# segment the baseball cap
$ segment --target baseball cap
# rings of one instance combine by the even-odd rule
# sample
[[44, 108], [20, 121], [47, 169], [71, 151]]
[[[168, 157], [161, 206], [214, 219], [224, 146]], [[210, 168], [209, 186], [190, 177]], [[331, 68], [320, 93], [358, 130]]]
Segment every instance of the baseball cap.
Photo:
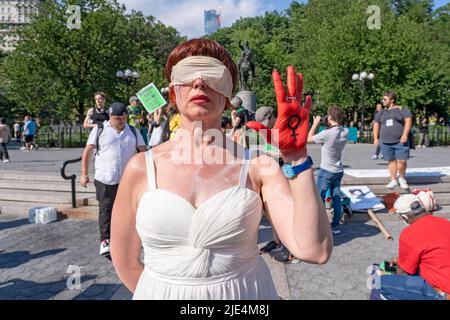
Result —
[[129, 104], [130, 103], [134, 101], [139, 101], [138, 97], [136, 96], [131, 96], [129, 100]]
[[108, 113], [113, 116], [121, 116], [126, 115], [128, 114], [128, 110], [125, 104], [119, 102], [115, 102], [111, 104], [107, 111], [107, 113]]
[[270, 118], [273, 114], [274, 112], [272, 107], [264, 106], [259, 108], [258, 108], [255, 113], [255, 120], [267, 126], [268, 123]]
[[428, 212], [436, 210], [437, 207], [433, 192], [431, 190], [428, 190], [424, 191], [420, 191], [417, 195], [421, 204], [426, 211]]
[[[428, 190], [426, 191], [421, 191], [416, 194], [407, 194], [402, 196], [397, 199], [394, 205], [396, 212], [401, 214], [406, 213], [412, 212], [420, 213], [420, 211], [430, 212], [436, 210], [436, 202], [432, 190]], [[423, 209], [419, 211], [417, 207], [419, 206]], [[418, 204], [414, 204], [415, 201]]]
[[411, 204], [417, 201], [419, 201], [419, 198], [415, 195], [411, 194], [407, 194], [399, 197], [394, 204], [394, 207], [396, 211], [396, 213], [408, 213], [412, 211]]
[[242, 99], [240, 97], [236, 96], [234, 96], [231, 100], [230, 102], [233, 106], [237, 108], [241, 106], [242, 104]]

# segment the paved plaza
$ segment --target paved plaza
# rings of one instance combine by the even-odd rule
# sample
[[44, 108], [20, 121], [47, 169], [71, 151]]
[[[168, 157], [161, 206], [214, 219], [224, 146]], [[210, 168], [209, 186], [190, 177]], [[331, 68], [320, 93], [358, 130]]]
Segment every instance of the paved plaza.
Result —
[[[66, 219], [45, 225], [39, 224], [29, 224], [27, 219], [7, 218], [0, 217], [0, 299], [128, 299], [132, 296], [120, 283], [111, 262], [104, 257], [98, 256], [97, 222], [90, 220]], [[289, 291], [289, 299], [366, 299], [369, 293], [366, 284], [367, 277], [366, 270], [373, 262], [379, 262], [386, 258], [394, 257], [396, 253], [398, 236], [404, 225], [398, 220], [383, 221], [394, 237], [394, 241], [387, 241], [372, 221], [366, 221], [361, 217], [342, 226], [342, 234], [334, 237], [335, 245], [331, 259], [327, 264], [320, 266], [303, 263], [286, 265], [285, 269]], [[270, 228], [262, 225], [260, 232], [260, 246], [270, 237]], [[76, 284], [71, 276], [75, 274], [73, 270], [78, 270], [81, 277], [81, 289], [67, 287]], [[279, 265], [275, 268], [284, 270], [285, 265], [272, 261], [269, 266]]]
[[[82, 155], [83, 149], [79, 148], [67, 149], [48, 149], [42, 148], [28, 152], [21, 151], [18, 145], [9, 147], [11, 163], [0, 163], [0, 170], [29, 171], [50, 172], [48, 173], [59, 174], [59, 169], [62, 161], [78, 158]], [[375, 150], [374, 146], [370, 144], [354, 144], [349, 142], [344, 149], [342, 160], [346, 169], [387, 169], [387, 162], [382, 160], [370, 160]], [[430, 148], [419, 148], [415, 150], [411, 150], [411, 157], [408, 163], [408, 167], [415, 168], [450, 166], [450, 147], [434, 147]], [[314, 162], [314, 167], [320, 166], [320, 145], [308, 144], [308, 151]], [[81, 174], [81, 163], [69, 164], [66, 172]], [[92, 168], [90, 173], [93, 173]]]

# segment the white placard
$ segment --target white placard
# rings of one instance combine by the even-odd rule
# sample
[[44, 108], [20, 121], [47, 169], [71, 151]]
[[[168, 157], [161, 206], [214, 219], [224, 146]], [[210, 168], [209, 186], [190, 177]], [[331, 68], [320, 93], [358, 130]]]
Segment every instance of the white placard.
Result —
[[366, 186], [356, 186], [342, 187], [341, 185], [341, 190], [350, 200], [350, 208], [354, 211], [364, 211], [371, 208], [374, 212], [386, 208], [370, 189]]

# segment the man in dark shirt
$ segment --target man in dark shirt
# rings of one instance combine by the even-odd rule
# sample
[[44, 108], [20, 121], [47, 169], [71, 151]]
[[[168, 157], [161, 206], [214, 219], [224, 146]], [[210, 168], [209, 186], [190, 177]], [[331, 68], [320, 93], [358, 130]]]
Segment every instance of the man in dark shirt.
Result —
[[106, 94], [100, 91], [99, 91], [94, 94], [95, 106], [88, 109], [83, 125], [84, 128], [93, 128], [99, 124], [105, 122], [103, 121], [109, 120], [109, 115], [105, 109], [106, 98]]
[[[412, 113], [406, 108], [402, 108], [396, 104], [397, 96], [392, 90], [384, 94], [383, 99], [383, 104], [387, 109], [383, 110], [376, 115], [373, 129], [374, 141], [375, 146], [380, 145], [383, 156], [389, 163], [389, 172], [391, 180], [385, 187], [392, 189], [396, 187], [400, 184], [401, 189], [409, 189], [405, 176], [410, 147], [409, 142], [409, 134], [412, 124]], [[399, 176], [399, 180], [396, 179], [398, 170]]]

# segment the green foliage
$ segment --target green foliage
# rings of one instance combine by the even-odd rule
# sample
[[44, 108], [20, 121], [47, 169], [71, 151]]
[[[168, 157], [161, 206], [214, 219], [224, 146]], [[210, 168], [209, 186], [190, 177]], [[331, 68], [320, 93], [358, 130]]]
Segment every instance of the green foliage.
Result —
[[393, 10], [398, 16], [403, 15], [420, 22], [426, 22], [430, 20], [432, 12], [433, 4], [433, 0], [391, 0]]
[[[152, 81], [157, 84], [163, 84], [161, 75], [167, 55], [182, 39], [175, 29], [163, 25], [150, 16], [146, 17], [140, 12], [125, 13], [125, 8], [114, 1], [99, 0], [61, 1], [57, 2], [48, 0], [44, 2], [44, 11], [32, 23], [17, 31], [20, 40], [14, 52], [8, 55], [2, 69], [9, 80], [0, 85], [4, 87], [8, 99], [15, 102], [14, 112], [39, 114], [58, 120], [82, 120], [86, 109], [93, 105], [93, 93], [100, 90], [107, 93], [109, 102], [116, 100], [127, 100], [125, 86], [116, 80], [116, 71], [134, 67], [143, 77], [129, 92], [135, 91]], [[77, 4], [81, 6], [81, 29], [69, 29], [66, 24], [68, 19], [67, 8], [69, 4]]]
[[271, 75], [273, 69], [285, 69], [289, 63], [289, 57], [293, 51], [291, 38], [290, 34], [286, 32], [289, 26], [289, 21], [288, 17], [281, 15], [276, 12], [267, 12], [264, 16], [252, 18], [242, 18], [235, 22], [232, 27], [220, 29], [210, 37], [222, 44], [232, 55], [235, 61], [238, 61], [240, 54], [240, 50], [238, 45], [240, 41], [248, 41], [250, 46], [255, 53], [256, 63], [256, 79], [251, 89], [257, 93], [258, 104], [275, 106], [275, 97], [272, 84]]
[[[400, 104], [414, 111], [425, 108], [430, 112], [437, 112], [441, 115], [449, 114], [450, 52], [450, 4], [432, 11], [432, 0], [310, 0], [306, 5], [293, 1], [285, 12], [266, 12], [263, 16], [239, 19], [230, 27], [220, 29], [210, 37], [225, 46], [237, 62], [240, 56], [239, 41], [248, 41], [256, 57], [256, 79], [251, 89], [256, 92], [258, 105], [276, 105], [271, 76], [273, 69], [277, 69], [285, 81], [287, 66], [292, 64], [304, 74], [304, 89], [314, 97], [313, 112], [323, 113], [329, 105], [341, 105], [348, 113], [361, 111], [360, 87], [350, 79], [353, 74], [364, 70], [375, 74], [375, 79], [365, 90], [366, 111], [370, 112], [385, 90], [392, 89], [398, 92]], [[93, 103], [92, 96], [95, 91], [104, 90], [111, 100], [125, 100], [126, 88], [115, 79], [116, 70], [128, 68], [139, 71], [142, 76], [132, 88], [131, 93], [153, 81], [159, 88], [168, 84], [164, 76], [164, 67], [168, 53], [183, 39], [173, 27], [166, 27], [151, 16], [145, 16], [140, 12], [127, 13], [115, 0], [100, 0], [56, 1], [45, 0], [45, 12], [18, 33], [21, 39], [15, 51], [4, 59], [0, 58], [0, 111], [20, 113], [28, 112], [46, 114], [57, 119], [69, 120], [80, 119], [87, 108]], [[82, 5], [81, 30], [69, 29], [66, 25], [67, 17], [66, 10], [68, 3]], [[381, 28], [370, 30], [366, 22], [372, 14], [366, 10], [373, 4], [381, 8]]]
[[[285, 13], [270, 12], [261, 17], [240, 19], [228, 28], [224, 28], [215, 33], [211, 37], [226, 47], [237, 61], [239, 54], [238, 41], [248, 40], [257, 60], [257, 79], [253, 89], [256, 93], [258, 104], [275, 105], [271, 77], [272, 68], [278, 69], [284, 79], [286, 67], [291, 64], [304, 74], [305, 91], [314, 95], [314, 112], [324, 112], [329, 105], [336, 104], [341, 106], [349, 112], [360, 110], [360, 86], [351, 80], [352, 74], [364, 71], [375, 73], [375, 80], [366, 86], [365, 108], [371, 110], [384, 92], [389, 89], [397, 90], [400, 98], [399, 103], [409, 107], [414, 111], [424, 106], [445, 115], [449, 103], [448, 88], [449, 82], [449, 9], [442, 8], [434, 13], [430, 11], [431, 1], [397, 1], [396, 5], [387, 0], [339, 0], [310, 0], [306, 5], [294, 1]], [[369, 30], [366, 22], [372, 13], [366, 11], [370, 5], [378, 5], [381, 10], [381, 28]], [[419, 20], [417, 12], [420, 6], [422, 15]]]

